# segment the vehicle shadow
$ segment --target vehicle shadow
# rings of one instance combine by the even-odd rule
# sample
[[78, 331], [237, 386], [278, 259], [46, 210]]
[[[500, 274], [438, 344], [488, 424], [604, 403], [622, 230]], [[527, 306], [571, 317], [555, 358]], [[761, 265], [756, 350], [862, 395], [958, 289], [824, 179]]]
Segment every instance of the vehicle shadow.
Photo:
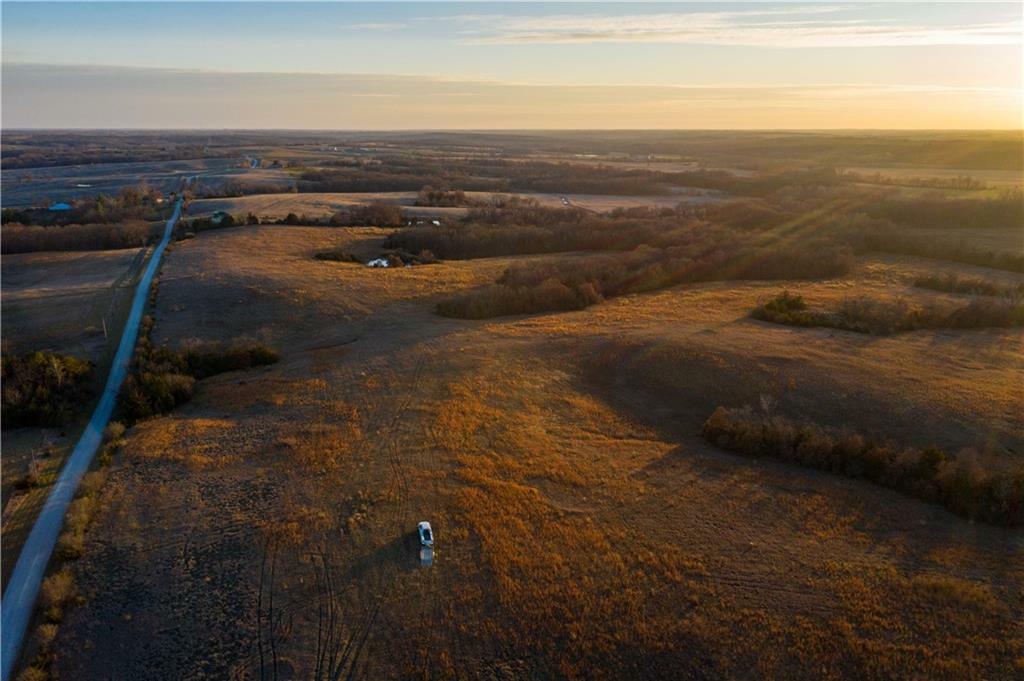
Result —
[[345, 580], [359, 580], [375, 570], [392, 569], [401, 572], [407, 572], [433, 564], [434, 554], [432, 549], [420, 546], [418, 531], [412, 530], [395, 537], [388, 542], [353, 558], [353, 562], [344, 573]]

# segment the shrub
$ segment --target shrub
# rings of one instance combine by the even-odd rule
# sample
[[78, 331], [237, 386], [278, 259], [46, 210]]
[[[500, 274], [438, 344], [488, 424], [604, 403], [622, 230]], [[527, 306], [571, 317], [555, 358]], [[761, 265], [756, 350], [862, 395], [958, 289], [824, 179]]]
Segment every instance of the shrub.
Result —
[[117, 442], [123, 437], [126, 431], [126, 426], [122, 423], [118, 421], [110, 421], [104, 432], [104, 442]]
[[428, 185], [421, 188], [417, 194], [416, 205], [420, 206], [443, 207], [455, 207], [467, 205], [468, 201], [464, 191], [456, 189], [436, 189]]
[[[191, 344], [179, 352], [165, 348], [152, 348], [145, 334], [140, 340], [132, 373], [127, 377], [119, 395], [119, 413], [129, 424], [167, 412], [191, 399], [195, 381], [217, 374], [276, 363], [280, 356], [274, 349], [258, 343], [238, 342], [226, 345], [206, 343]], [[144, 321], [143, 329], [146, 334], [152, 324]]]
[[40, 601], [46, 620], [51, 623], [58, 623], [63, 619], [64, 608], [76, 593], [73, 575], [69, 569], [63, 569], [48, 577], [43, 581], [40, 591]]
[[1024, 304], [1020, 300], [979, 298], [959, 306], [938, 301], [922, 304], [914, 304], [903, 298], [885, 300], [863, 296], [842, 299], [834, 312], [806, 310], [801, 297], [784, 292], [753, 311], [751, 316], [771, 322], [800, 326], [822, 326], [868, 334], [887, 335], [918, 329], [941, 328], [991, 328], [1024, 326]]
[[932, 274], [919, 277], [914, 281], [914, 286], [953, 293], [961, 293], [975, 295], [1015, 297], [1024, 297], [1024, 284], [1013, 286], [1004, 286], [985, 279], [974, 277], [969, 277], [953, 273], [944, 276]]
[[1024, 302], [1005, 299], [988, 299], [978, 298], [963, 306], [950, 311], [942, 321], [942, 325], [952, 328], [1018, 327], [1024, 325]]
[[164, 373], [143, 372], [130, 374], [125, 381], [120, 394], [120, 410], [125, 420], [131, 423], [170, 411], [190, 399], [195, 379], [187, 375], [176, 373]]
[[36, 666], [29, 666], [22, 670], [17, 677], [17, 681], [51, 681], [51, 675], [47, 670]]
[[39, 486], [43, 484], [43, 480], [44, 466], [42, 461], [33, 459], [35, 460], [30, 461], [25, 475], [17, 479], [14, 485], [17, 489], [31, 489]]
[[76, 498], [70, 505], [65, 516], [64, 525], [64, 530], [59, 539], [57, 549], [59, 557], [64, 560], [73, 560], [81, 557], [84, 551], [85, 534], [92, 522], [98, 507], [98, 493], [105, 480], [105, 474], [100, 471], [95, 471], [84, 476]]
[[186, 347], [182, 353], [187, 373], [198, 380], [217, 374], [273, 364], [280, 360], [280, 354], [275, 350], [265, 345], [253, 342], [237, 342], [228, 345], [210, 344], [195, 344]]
[[69, 356], [46, 352], [33, 352], [22, 356], [2, 355], [2, 420], [4, 429], [25, 426], [59, 426], [65, 423], [90, 396], [94, 368], [91, 363]]
[[755, 318], [773, 322], [801, 326], [811, 326], [815, 324], [815, 320], [812, 314], [807, 311], [807, 306], [800, 294], [791, 294], [787, 289], [780, 293], [756, 309], [752, 314]]
[[52, 643], [57, 633], [57, 626], [53, 624], [42, 624], [37, 627], [35, 636], [36, 642], [42, 650], [47, 650]]
[[321, 260], [339, 262], [352, 262], [362, 264], [362, 260], [358, 257], [351, 253], [342, 249], [331, 249], [333, 250], [317, 252], [314, 256], [316, 259]]
[[528, 314], [554, 310], [577, 310], [599, 301], [601, 297], [590, 283], [571, 287], [554, 278], [548, 278], [536, 285], [516, 287], [493, 285], [471, 292], [455, 296], [438, 304], [436, 310], [442, 316], [472, 319], [479, 319], [505, 315]]
[[395, 227], [403, 225], [402, 206], [392, 204], [374, 203], [367, 205], [351, 207], [332, 216], [329, 222], [333, 225], [364, 226]]
[[750, 408], [730, 409], [719, 407], [704, 423], [702, 434], [713, 445], [745, 455], [775, 458], [851, 477], [861, 478], [924, 500], [937, 503], [962, 516], [998, 525], [1016, 526], [1024, 523], [1024, 467], [995, 472], [987, 471], [971, 462], [968, 452], [955, 457], [933, 446], [922, 449], [900, 448], [888, 442], [876, 442], [855, 433], [834, 434], [812, 424], [794, 422], [778, 416], [759, 415]]
[[922, 310], [914, 307], [905, 299], [882, 300], [863, 296], [845, 298], [839, 303], [836, 316], [831, 318], [821, 316], [821, 324], [858, 332], [885, 335], [921, 328], [924, 317]]

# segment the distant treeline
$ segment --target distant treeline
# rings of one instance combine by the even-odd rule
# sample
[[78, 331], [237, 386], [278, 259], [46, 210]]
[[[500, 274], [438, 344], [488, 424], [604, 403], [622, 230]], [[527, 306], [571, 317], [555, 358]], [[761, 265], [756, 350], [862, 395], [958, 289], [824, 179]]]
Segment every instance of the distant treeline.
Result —
[[847, 272], [852, 262], [849, 251], [836, 241], [810, 238], [794, 243], [775, 242], [757, 243], [737, 231], [703, 223], [673, 231], [671, 244], [654, 247], [645, 244], [624, 253], [584, 256], [511, 267], [492, 285], [453, 296], [438, 303], [437, 312], [445, 316], [479, 319], [505, 315], [581, 309], [607, 298], [654, 290], [686, 282], [738, 279], [799, 279], [838, 276]]
[[873, 219], [862, 213], [840, 221], [848, 241], [857, 252], [882, 252], [938, 259], [1009, 271], [1024, 272], [1024, 252], [994, 251], [974, 246], [965, 239], [955, 239], [936, 237], [930, 234], [915, 233], [912, 229], [886, 219]]
[[224, 183], [210, 185], [205, 184], [190, 194], [196, 198], [236, 198], [246, 196], [265, 194], [294, 193], [298, 191], [295, 185], [284, 183], [260, 182], [247, 182], [232, 181]]
[[3, 154], [3, 165], [5, 169], [41, 168], [93, 164], [145, 162], [181, 160], [209, 157], [202, 146], [186, 146], [173, 149], [150, 148], [145, 151], [137, 151], [130, 149], [113, 150], [109, 148], [76, 148], [70, 145], [39, 149], [11, 148], [5, 140]]
[[387, 169], [351, 168], [317, 168], [302, 172], [298, 190], [305, 192], [419, 191], [424, 185], [447, 187], [451, 190], [474, 191], [566, 193], [609, 195], [667, 195], [676, 186], [695, 187], [749, 196], [766, 196], [786, 186], [817, 185], [834, 185], [851, 181], [830, 167], [798, 170], [745, 177], [721, 170], [699, 170], [679, 172], [666, 172], [652, 169], [546, 161], [513, 161], [498, 159], [473, 159], [434, 165], [431, 161], [418, 158], [411, 160], [400, 158], [383, 165]]
[[91, 223], [106, 224], [135, 220], [155, 221], [162, 218], [167, 210], [160, 192], [145, 185], [126, 187], [114, 196], [101, 194], [94, 197], [73, 201], [68, 210], [49, 210], [48, 207], [25, 209], [6, 208], [0, 211], [0, 220], [4, 224], [14, 223], [49, 226], [54, 225], [87, 224]]
[[180, 231], [185, 234], [246, 225], [326, 226], [334, 227], [361, 226], [396, 227], [404, 224], [401, 205], [376, 203], [348, 207], [329, 216], [312, 217], [305, 214], [288, 213], [285, 217], [274, 219], [262, 218], [251, 212], [244, 216], [227, 214], [216, 221], [211, 217], [194, 218], [180, 222]]
[[651, 131], [388, 132], [210, 131], [5, 131], [3, 142], [4, 168], [66, 164], [227, 157], [236, 156], [240, 147], [336, 146], [345, 148], [374, 146], [374, 157], [390, 164], [393, 159], [410, 158], [422, 150], [445, 153], [437, 159], [440, 164], [460, 155], [494, 159], [540, 152], [596, 155], [627, 154], [638, 160], [653, 155], [713, 160], [719, 164], [747, 164], [794, 162], [842, 167], [895, 165], [968, 170], [979, 169], [1024, 170], [1024, 141], [1018, 131], [903, 132]]
[[119, 224], [90, 224], [43, 227], [12, 224], [4, 226], [0, 251], [5, 254], [47, 251], [74, 251], [109, 250], [140, 247], [159, 237], [164, 227], [163, 223], [152, 223], [132, 221]]
[[1008, 191], [998, 198], [980, 199], [908, 198], [891, 198], [866, 205], [864, 211], [873, 218], [890, 220], [913, 227], [937, 228], [992, 229], [1024, 229], [1024, 193]]
[[886, 175], [880, 172], [870, 173], [862, 173], [854, 171], [843, 171], [844, 177], [859, 182], [882, 185], [916, 187], [962, 190], [981, 190], [989, 188], [984, 182], [969, 175], [960, 175], [953, 177], [931, 176], [918, 176]]
[[385, 243], [385, 248], [396, 248], [412, 252], [427, 250], [444, 259], [459, 259], [586, 250], [602, 251], [613, 250], [629, 250], [641, 244], [669, 245], [674, 231], [687, 221], [620, 219], [590, 214], [577, 209], [551, 209], [533, 208], [514, 211], [504, 220], [489, 222], [470, 222], [454, 225], [408, 227], [394, 232]]
[[693, 208], [682, 203], [677, 209], [646, 207], [616, 209], [606, 214], [595, 214], [579, 208], [553, 208], [534, 205], [513, 206], [509, 208], [473, 208], [460, 223], [439, 226], [427, 225], [404, 228], [392, 233], [385, 246], [409, 251], [430, 250], [440, 258], [459, 259], [586, 250], [596, 251], [629, 250], [643, 244], [662, 247], [672, 245], [679, 229], [685, 230], [702, 221], [745, 230], [769, 231], [795, 218], [794, 214], [771, 207], [760, 201], [752, 200]]

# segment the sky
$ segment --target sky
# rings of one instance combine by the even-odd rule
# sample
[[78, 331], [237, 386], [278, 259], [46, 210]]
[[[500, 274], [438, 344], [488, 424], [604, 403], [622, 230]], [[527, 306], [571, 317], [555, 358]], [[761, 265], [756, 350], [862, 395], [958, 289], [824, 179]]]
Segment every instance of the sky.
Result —
[[957, 129], [1022, 128], [1022, 2], [1005, 3], [566, 3], [84, 2], [78, 3], [2, 2], [2, 127], [78, 128], [504, 129], [508, 128], [813, 129], [838, 128]]

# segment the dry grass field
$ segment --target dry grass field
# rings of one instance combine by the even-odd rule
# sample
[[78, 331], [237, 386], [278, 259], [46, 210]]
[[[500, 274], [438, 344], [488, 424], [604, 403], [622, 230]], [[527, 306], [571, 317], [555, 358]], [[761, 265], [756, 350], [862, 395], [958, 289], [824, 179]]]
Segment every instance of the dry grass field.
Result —
[[[843, 278], [811, 282], [715, 282], [624, 296], [575, 312], [466, 321], [436, 316], [432, 307], [445, 295], [491, 282], [511, 264], [566, 256], [487, 258], [387, 270], [314, 259], [315, 252], [338, 247], [365, 257], [380, 252], [385, 230], [263, 226], [210, 231], [176, 245], [163, 267], [152, 335], [156, 344], [252, 338], [282, 351], [278, 365], [201, 380], [190, 404], [134, 426], [108, 475], [98, 516], [73, 575], [85, 604], [69, 611], [55, 641], [55, 678], [251, 679], [392, 678], [887, 678], [1008, 679], [1024, 675], [1024, 535], [1017, 529], [971, 523], [943, 509], [861, 481], [715, 450], [700, 437], [701, 425], [716, 407], [766, 403], [779, 412], [923, 446], [986, 448], [986, 466], [1019, 464], [1024, 448], [1022, 330], [928, 330], [881, 337], [827, 329], [778, 326], [750, 319], [750, 310], [786, 286], [823, 307], [850, 293], [945, 297], [911, 287], [921, 272], [956, 272], [1021, 283], [1023, 276], [906, 257], [863, 255]], [[420, 566], [415, 525], [429, 519], [438, 538], [432, 567]]]
[[104, 344], [102, 319], [117, 307], [117, 302], [130, 287], [145, 257], [145, 249], [81, 252], [49, 252], [2, 255], [4, 351], [19, 353], [43, 349], [70, 354], [96, 362]]

